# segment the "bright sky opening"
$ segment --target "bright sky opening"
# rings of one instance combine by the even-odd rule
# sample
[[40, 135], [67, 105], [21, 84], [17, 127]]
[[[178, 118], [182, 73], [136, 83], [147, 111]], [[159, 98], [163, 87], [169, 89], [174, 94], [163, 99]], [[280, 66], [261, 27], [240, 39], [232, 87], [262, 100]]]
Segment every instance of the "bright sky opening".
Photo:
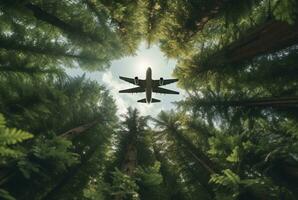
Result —
[[78, 68], [76, 69], [67, 69], [67, 73], [72, 76], [81, 75], [85, 72], [87, 77], [104, 85], [109, 89], [115, 100], [118, 108], [118, 114], [124, 114], [129, 106], [136, 108], [140, 111], [141, 115], [148, 115], [155, 116], [162, 110], [169, 110], [175, 107], [172, 103], [173, 102], [181, 100], [183, 96], [182, 90], [177, 88], [177, 82], [163, 87], [169, 89], [179, 91], [180, 95], [163, 94], [153, 93], [152, 97], [162, 100], [160, 101], [162, 102], [153, 104], [137, 103], [137, 100], [145, 98], [145, 93], [133, 94], [119, 94], [119, 90], [132, 88], [136, 86], [119, 79], [119, 76], [124, 76], [130, 78], [138, 77], [140, 79], [144, 79], [148, 67], [151, 67], [152, 71], [152, 79], [160, 79], [160, 77], [167, 79], [173, 78], [172, 73], [176, 64], [176, 60], [167, 59], [156, 45], [148, 49], [146, 44], [142, 42], [135, 56], [125, 57], [121, 59], [113, 61], [109, 69], [103, 72], [97, 72], [87, 73]]

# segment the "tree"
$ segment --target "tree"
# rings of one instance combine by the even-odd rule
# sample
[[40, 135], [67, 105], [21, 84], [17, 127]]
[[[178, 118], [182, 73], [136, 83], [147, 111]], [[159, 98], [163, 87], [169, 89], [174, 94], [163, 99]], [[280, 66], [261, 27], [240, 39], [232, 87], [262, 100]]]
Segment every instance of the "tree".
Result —
[[[8, 124], [34, 133], [34, 139], [23, 147], [27, 155], [13, 160], [3, 167], [9, 169], [9, 173], [14, 175], [4, 181], [4, 188], [9, 188], [10, 193], [16, 197], [36, 198], [37, 199], [51, 196], [55, 196], [49, 192], [60, 182], [59, 189], [70, 183], [67, 181], [63, 182], [61, 181], [71, 174], [70, 178], [83, 169], [83, 167], [88, 161], [90, 165], [95, 165], [89, 160], [96, 154], [92, 153], [102, 154], [106, 144], [109, 140], [109, 130], [113, 129], [116, 119], [115, 115], [116, 109], [112, 99], [102, 86], [99, 86], [96, 82], [88, 81], [84, 77], [72, 78], [67, 77], [52, 79], [44, 77], [36, 79], [25, 77], [21, 79], [1, 78], [2, 86], [6, 86], [6, 90], [2, 90], [1, 111], [7, 116]], [[76, 191], [83, 191], [90, 177], [85, 175], [85, 186], [83, 183]], [[89, 122], [88, 128], [83, 125], [84, 129], [74, 128]], [[10, 187], [17, 181], [19, 187]], [[84, 152], [90, 152], [90, 156], [86, 156]], [[39, 188], [38, 192], [32, 193], [36, 188]], [[55, 191], [55, 195], [59, 195], [59, 191]], [[97, 141], [101, 141], [101, 146]], [[28, 180], [32, 183], [28, 185]]]
[[[6, 127], [6, 123], [4, 118], [2, 114], [0, 114], [0, 125], [1, 139], [0, 148], [1, 152], [0, 154], [1, 160], [0, 165], [4, 165], [9, 162], [9, 159], [13, 159], [24, 156], [25, 152], [23, 152], [20, 150], [12, 148], [11, 146], [31, 138], [33, 137], [33, 135], [29, 133], [13, 128], [14, 129], [8, 128]], [[14, 199], [6, 190], [0, 189], [0, 197], [6, 199]], [[12, 176], [10, 174], [1, 178], [3, 182], [3, 179], [7, 179]]]
[[[93, 200], [116, 199], [169, 200], [173, 199], [242, 200], [296, 200], [298, 195], [298, 139], [297, 42], [297, 0], [168, 0], [78, 0], [74, 1], [16, 0], [2, 0], [0, 4], [0, 114], [0, 152], [0, 199], [72, 199]], [[142, 116], [138, 110], [129, 107], [126, 114], [118, 118], [115, 102], [105, 87], [82, 76], [70, 77], [64, 69], [70, 67], [90, 71], [107, 69], [111, 61], [134, 54], [142, 41], [149, 45], [158, 44], [167, 57], [177, 59], [177, 64], [174, 74], [179, 80], [179, 84], [186, 92], [186, 97], [176, 104], [176, 111], [161, 111], [157, 117]]]
[[[73, 3], [62, 1], [53, 1], [49, 4], [43, 1], [29, 1], [25, 2], [19, 1], [3, 1], [1, 4], [1, 11], [4, 13], [1, 15], [2, 23], [1, 28], [2, 30], [0, 47], [10, 52], [22, 53], [23, 57], [41, 56], [38, 58], [59, 64], [63, 63], [64, 65], [72, 67], [79, 62], [79, 66], [88, 70], [101, 70], [107, 67], [110, 61], [125, 55], [133, 53], [135, 49], [127, 49], [123, 42], [126, 40], [121, 40], [118, 33], [115, 32], [113, 26], [109, 23], [110, 17], [105, 13], [106, 9], [101, 9], [102, 14], [97, 16], [95, 12], [90, 12], [90, 6], [86, 8], [86, 1], [80, 1]], [[98, 2], [101, 8], [105, 6]]]
[[[111, 190], [110, 192], [113, 198], [118, 199], [132, 198], [133, 199], [146, 199], [154, 196], [155, 199], [162, 199], [160, 192], [160, 185], [162, 181], [162, 177], [159, 173], [159, 165], [155, 160], [153, 152], [150, 150], [151, 142], [148, 131], [146, 131], [148, 117], [139, 116], [139, 113], [136, 109], [128, 108], [128, 112], [124, 117], [123, 124], [119, 132], [121, 134], [119, 139], [118, 150], [116, 153], [116, 158], [111, 166], [108, 167], [109, 171], [107, 172], [112, 174], [111, 181]], [[114, 169], [114, 171], [110, 170]]]
[[209, 158], [203, 151], [196, 147], [183, 135], [182, 131], [179, 127], [179, 116], [175, 115], [173, 111], [170, 113], [161, 112], [156, 120], [157, 125], [161, 128], [164, 133], [170, 134], [170, 135], [177, 145], [184, 149], [185, 150], [181, 153], [184, 159], [187, 156], [191, 157], [191, 161], [197, 164], [198, 169], [202, 174], [199, 180], [198, 181], [202, 186], [205, 190], [205, 192], [210, 193], [211, 197], [212, 195], [212, 189], [209, 187], [208, 182], [210, 178], [210, 175], [216, 172], [217, 168]]

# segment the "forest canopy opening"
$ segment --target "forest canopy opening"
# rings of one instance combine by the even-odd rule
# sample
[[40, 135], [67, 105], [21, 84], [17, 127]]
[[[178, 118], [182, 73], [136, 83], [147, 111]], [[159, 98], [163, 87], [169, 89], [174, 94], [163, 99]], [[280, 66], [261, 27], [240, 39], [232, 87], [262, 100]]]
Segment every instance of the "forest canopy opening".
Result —
[[[1, 0], [0, 5], [0, 199], [11, 200], [66, 200], [70, 199], [89, 200], [193, 200], [298, 200], [298, 39], [298, 0], [123, 0]], [[119, 75], [144, 77], [147, 65], [151, 65], [154, 79], [173, 76], [179, 80], [177, 86], [182, 93], [178, 98], [160, 97], [165, 104], [138, 105], [135, 101], [145, 96], [120, 96], [117, 91], [130, 87], [118, 79]]]
[[163, 109], [168, 110], [176, 108], [173, 102], [179, 101], [184, 97], [184, 92], [174, 84], [165, 86], [169, 89], [180, 91], [181, 95], [174, 95], [170, 96], [157, 93], [153, 93], [153, 98], [161, 99], [161, 103], [155, 105], [149, 104], [138, 104], [137, 100], [145, 97], [145, 93], [137, 94], [139, 93], [131, 94], [119, 94], [119, 90], [135, 87], [133, 85], [119, 79], [119, 76], [134, 78], [137, 76], [140, 79], [146, 79], [146, 71], [149, 66], [152, 70], [152, 79], [160, 79], [160, 77], [166, 78], [173, 78], [173, 73], [176, 63], [176, 59], [169, 59], [165, 57], [164, 53], [162, 53], [157, 45], [153, 45], [149, 49], [146, 42], [141, 42], [134, 55], [128, 56], [115, 60], [111, 61], [109, 69], [102, 72], [87, 72], [79, 68], [66, 69], [67, 74], [73, 77], [85, 74], [85, 77], [104, 85], [108, 88], [115, 100], [118, 110], [117, 114], [120, 116], [126, 113], [128, 107], [133, 107], [138, 109], [142, 115], [147, 115], [156, 116]]

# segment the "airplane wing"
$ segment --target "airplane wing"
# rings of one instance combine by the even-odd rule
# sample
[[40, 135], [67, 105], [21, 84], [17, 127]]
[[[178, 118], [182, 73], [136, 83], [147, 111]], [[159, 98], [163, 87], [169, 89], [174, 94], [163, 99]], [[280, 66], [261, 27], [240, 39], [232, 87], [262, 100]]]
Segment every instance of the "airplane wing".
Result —
[[157, 87], [160, 86], [170, 84], [178, 81], [178, 79], [167, 79], [163, 80], [153, 80], [153, 86]]
[[141, 87], [136, 87], [134, 88], [122, 90], [119, 91], [119, 93], [138, 93], [145, 92], [145, 89]]
[[131, 78], [130, 78], [119, 76], [120, 79], [130, 83], [136, 85], [144, 86], [144, 80], [138, 79], [137, 78], [137, 82], [135, 79]]
[[157, 93], [170, 94], [179, 94], [179, 92], [175, 91], [162, 88], [158, 87], [154, 87], [156, 88], [153, 88], [153, 92]]

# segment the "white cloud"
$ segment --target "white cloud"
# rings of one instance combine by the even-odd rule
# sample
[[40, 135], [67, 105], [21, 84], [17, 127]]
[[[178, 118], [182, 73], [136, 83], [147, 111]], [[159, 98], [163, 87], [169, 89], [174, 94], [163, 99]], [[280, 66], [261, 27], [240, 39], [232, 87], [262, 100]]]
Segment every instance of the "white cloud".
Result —
[[122, 114], [125, 113], [128, 106], [126, 102], [120, 96], [118, 91], [125, 88], [125, 84], [120, 83], [117, 79], [115, 80], [111, 72], [112, 71], [107, 71], [109, 72], [105, 72], [102, 77], [102, 81], [106, 86], [106, 87], [110, 89], [110, 92], [113, 96], [116, 102], [116, 103], [118, 110], [118, 114]]
[[[120, 115], [126, 113], [128, 107], [130, 106], [139, 110], [141, 115], [150, 115], [154, 117], [162, 110], [174, 109], [176, 107], [170, 102], [178, 101], [182, 99], [185, 94], [185, 92], [177, 88], [176, 84], [167, 85], [165, 88], [179, 91], [181, 95], [163, 95], [154, 93], [152, 97], [161, 100], [161, 103], [154, 103], [150, 104], [140, 103], [136, 101], [145, 98], [145, 93], [135, 94], [119, 94], [119, 90], [135, 87], [133, 85], [119, 79], [119, 75], [132, 78], [137, 76], [141, 79], [145, 79], [145, 73], [148, 66], [150, 66], [152, 70], [152, 79], [158, 79], [161, 77], [168, 78], [172, 78], [171, 74], [175, 66], [176, 62], [173, 60], [167, 60], [160, 51], [158, 47], [154, 46], [150, 49], [146, 49], [146, 45], [141, 44], [139, 50], [135, 56], [126, 57], [113, 61], [109, 70], [102, 72], [87, 72], [85, 76], [102, 84], [104, 84], [114, 98], [118, 109], [117, 114]], [[78, 68], [76, 69], [67, 69], [67, 73], [72, 76], [81, 75], [85, 72]]]

